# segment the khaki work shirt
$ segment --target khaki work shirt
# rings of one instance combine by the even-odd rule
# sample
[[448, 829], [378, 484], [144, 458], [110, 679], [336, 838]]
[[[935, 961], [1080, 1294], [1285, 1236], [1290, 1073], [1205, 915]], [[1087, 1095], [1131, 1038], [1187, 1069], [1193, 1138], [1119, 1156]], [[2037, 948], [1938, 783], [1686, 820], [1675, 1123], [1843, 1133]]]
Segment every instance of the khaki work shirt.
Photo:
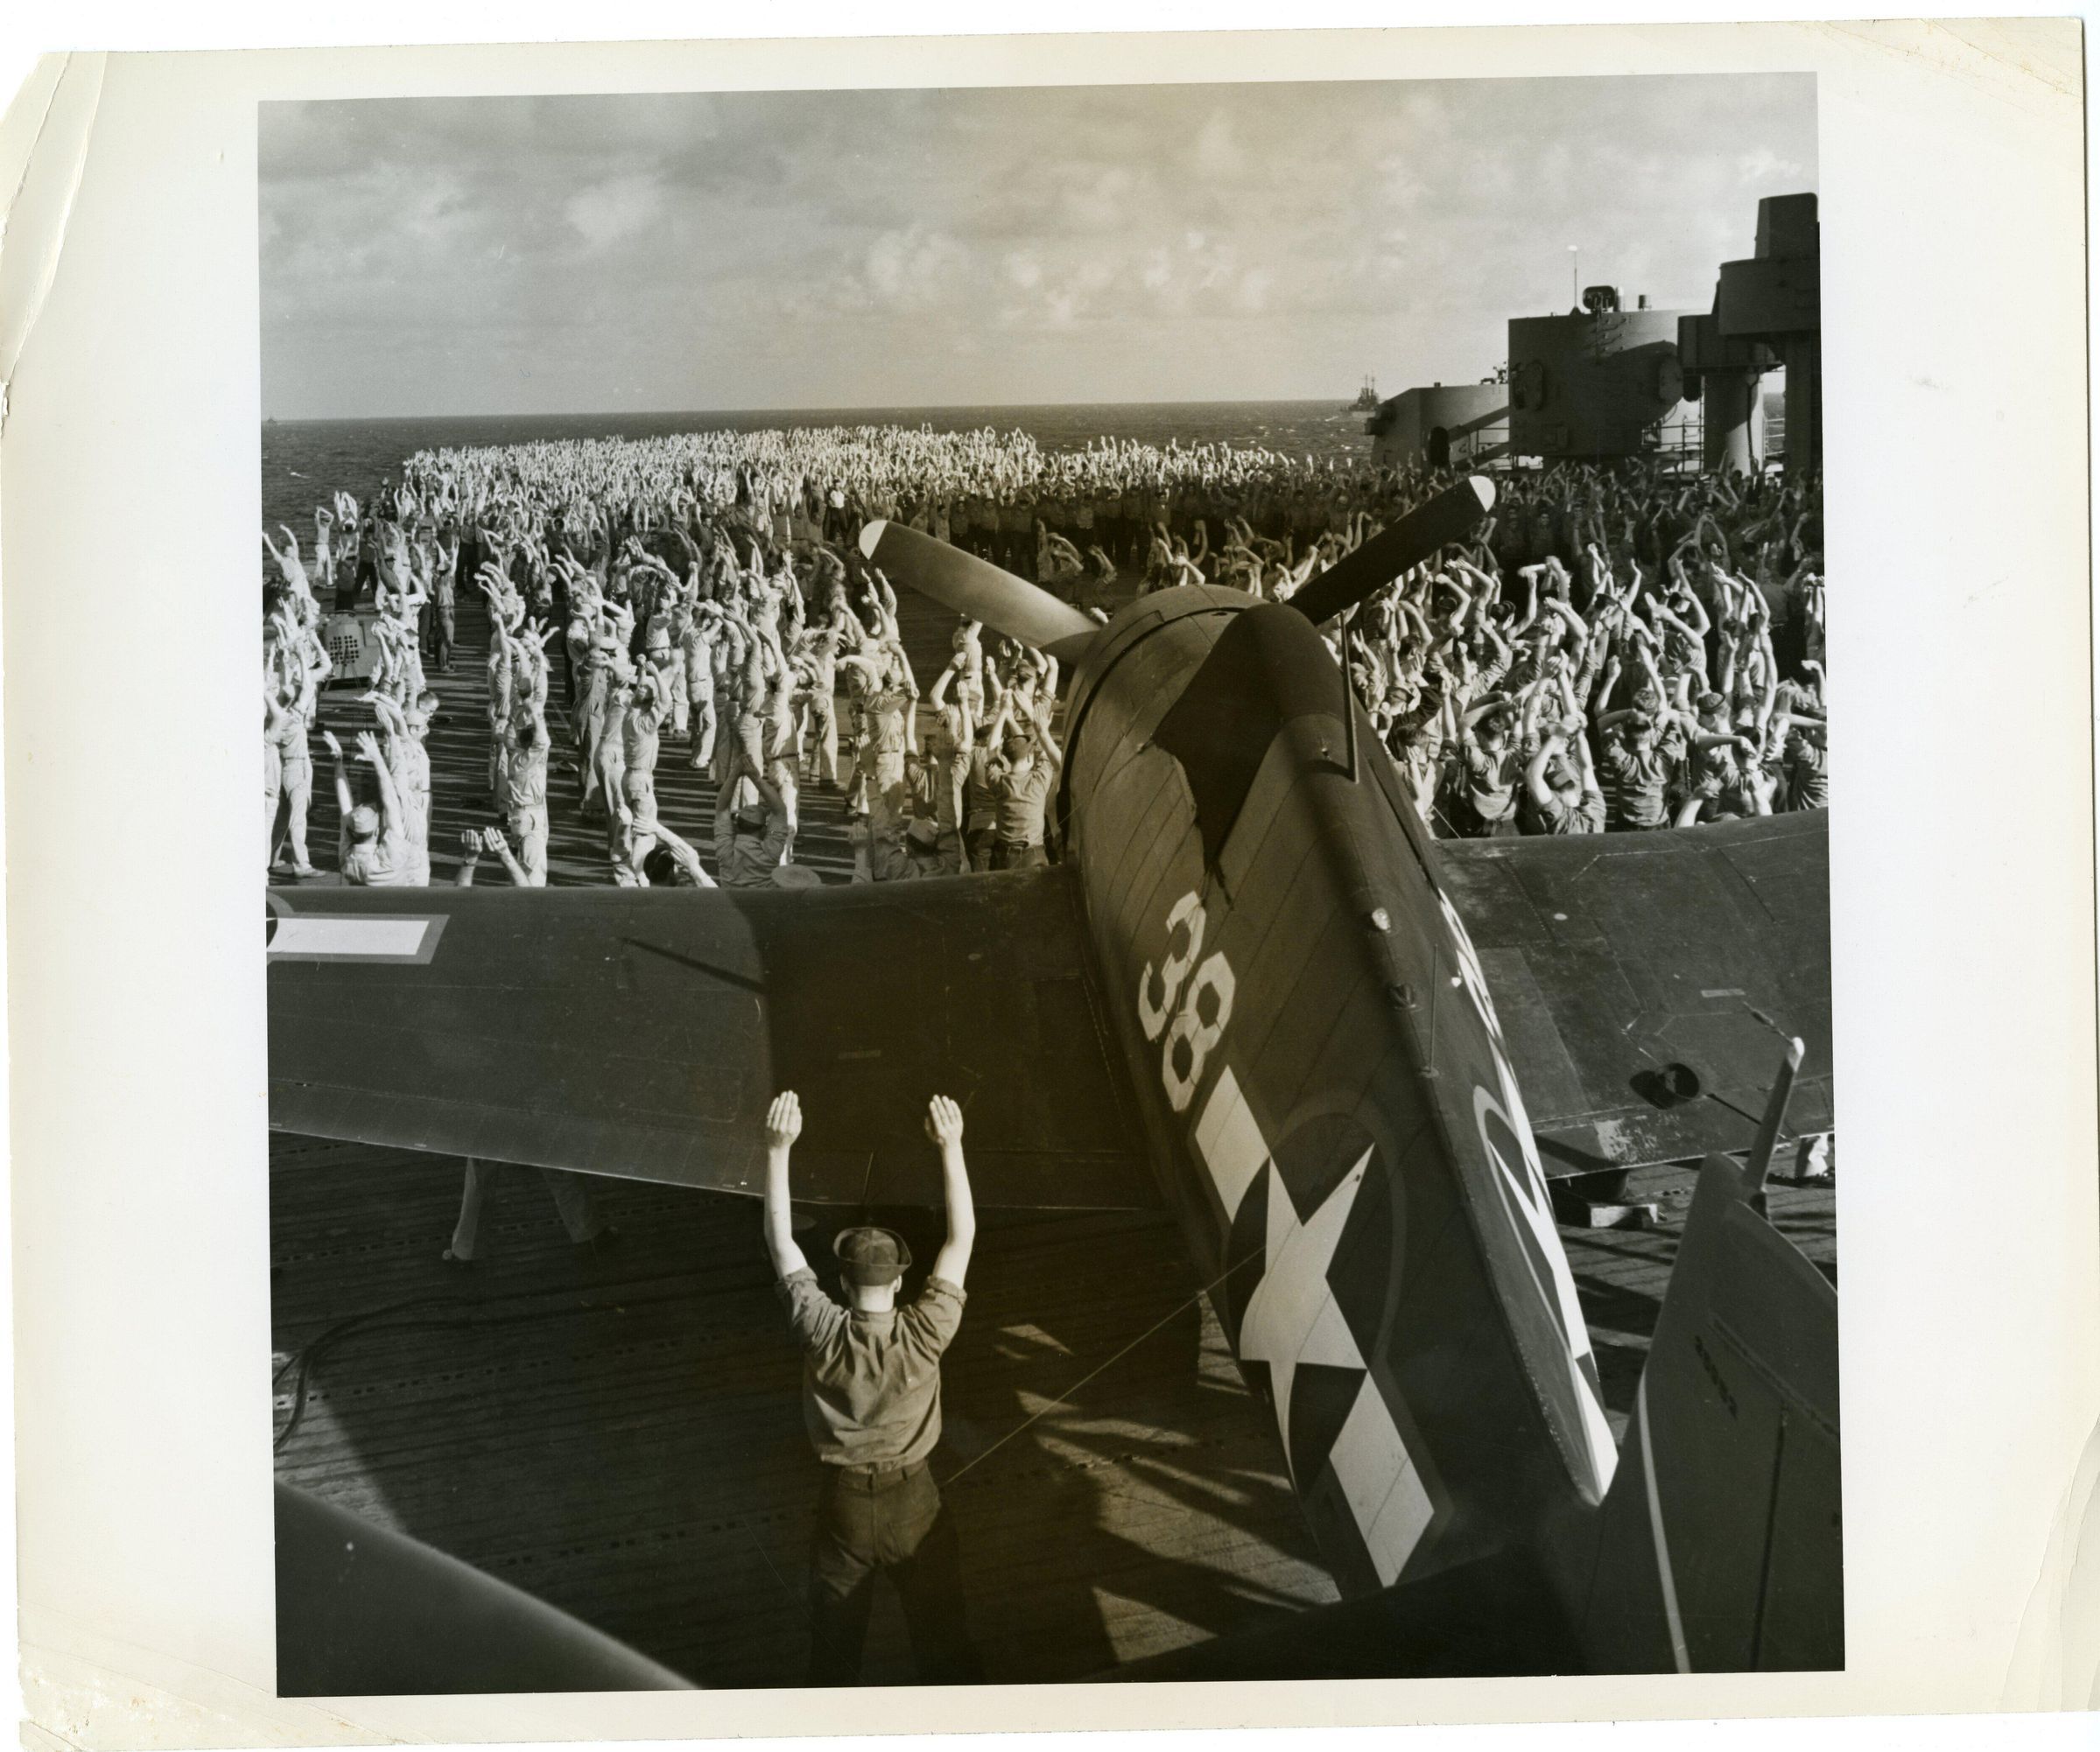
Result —
[[890, 1312], [866, 1313], [842, 1308], [821, 1287], [807, 1267], [789, 1273], [777, 1286], [795, 1337], [804, 1351], [804, 1405], [806, 1428], [819, 1461], [831, 1465], [903, 1465], [928, 1458], [941, 1434], [939, 1360], [959, 1327], [966, 1294], [960, 1287], [932, 1276], [915, 1302]]

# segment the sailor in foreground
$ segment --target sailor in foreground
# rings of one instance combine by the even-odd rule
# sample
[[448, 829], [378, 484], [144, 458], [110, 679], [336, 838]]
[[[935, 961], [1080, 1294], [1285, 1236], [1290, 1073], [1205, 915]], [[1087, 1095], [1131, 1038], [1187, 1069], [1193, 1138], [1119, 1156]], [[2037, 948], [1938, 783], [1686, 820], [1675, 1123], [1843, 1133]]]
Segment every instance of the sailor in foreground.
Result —
[[956, 1531], [927, 1464], [941, 1433], [939, 1359], [959, 1327], [965, 1297], [962, 1286], [974, 1238], [974, 1216], [961, 1144], [963, 1120], [956, 1103], [937, 1095], [930, 1104], [925, 1129], [941, 1153], [948, 1232], [918, 1299], [900, 1309], [896, 1300], [911, 1257], [901, 1237], [878, 1227], [847, 1228], [834, 1241], [848, 1307], [841, 1307], [821, 1288], [792, 1235], [789, 1194], [789, 1153], [803, 1126], [798, 1097], [791, 1090], [777, 1095], [768, 1113], [765, 1238], [795, 1336], [804, 1351], [804, 1403], [806, 1426], [824, 1472], [811, 1560], [811, 1685], [845, 1685], [857, 1682], [876, 1571], [887, 1571], [899, 1592], [922, 1683], [965, 1683], [982, 1677], [965, 1624]]

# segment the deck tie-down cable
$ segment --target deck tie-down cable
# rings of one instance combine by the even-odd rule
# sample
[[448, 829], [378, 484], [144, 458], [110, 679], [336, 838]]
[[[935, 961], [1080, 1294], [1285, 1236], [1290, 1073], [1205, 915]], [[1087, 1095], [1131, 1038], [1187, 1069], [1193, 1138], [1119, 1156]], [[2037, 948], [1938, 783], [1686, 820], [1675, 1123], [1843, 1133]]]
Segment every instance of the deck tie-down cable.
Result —
[[1023, 1421], [943, 1481], [944, 1489], [953, 1485], [965, 1475], [1051, 1412], [1062, 1407], [1089, 1384], [1226, 1282], [1232, 1275], [1263, 1255], [1251, 1253], [1233, 1264], [1154, 1324]]

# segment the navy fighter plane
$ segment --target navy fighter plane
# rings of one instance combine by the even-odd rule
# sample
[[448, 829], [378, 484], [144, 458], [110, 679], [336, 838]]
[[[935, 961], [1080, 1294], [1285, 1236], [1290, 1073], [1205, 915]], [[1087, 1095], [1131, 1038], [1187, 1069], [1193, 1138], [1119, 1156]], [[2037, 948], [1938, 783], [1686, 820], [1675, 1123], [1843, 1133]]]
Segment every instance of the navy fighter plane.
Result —
[[[795, 1087], [811, 1118], [796, 1155], [797, 1195], [852, 1207], [938, 1202], [918, 1122], [934, 1090], [965, 1103], [979, 1203], [1039, 1209], [1163, 1208], [1172, 1214], [1250, 1387], [1269, 1405], [1289, 1478], [1345, 1600], [1274, 1630], [1148, 1663], [1152, 1677], [1797, 1669], [1843, 1664], [1835, 1291], [1762, 1217], [1759, 1192], [1789, 1098], [1802, 1132], [1830, 1129], [1826, 818], [1821, 812], [1640, 835], [1450, 843], [1429, 837], [1318, 628], [1478, 523], [1493, 495], [1478, 479], [1448, 488], [1278, 605], [1203, 585], [1141, 596], [1102, 627], [1037, 588], [906, 527], [872, 523], [860, 545], [890, 577], [1060, 658], [1070, 672], [1058, 865], [1032, 872], [816, 891], [271, 890], [268, 921], [270, 1124], [302, 1133], [756, 1195], [769, 1096]], [[1622, 1454], [1607, 1425], [1589, 1336], [1554, 1222], [1549, 1181], [1706, 1158]]]

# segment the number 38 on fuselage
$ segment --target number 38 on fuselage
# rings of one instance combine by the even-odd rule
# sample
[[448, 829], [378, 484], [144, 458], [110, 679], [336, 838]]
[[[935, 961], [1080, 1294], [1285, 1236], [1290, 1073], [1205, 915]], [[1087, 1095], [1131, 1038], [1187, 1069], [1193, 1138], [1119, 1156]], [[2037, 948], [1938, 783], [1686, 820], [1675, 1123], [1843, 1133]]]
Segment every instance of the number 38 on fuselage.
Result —
[[1609, 1483], [1615, 1452], [1599, 1399], [1595, 1366], [1493, 1006], [1463, 925], [1436, 883], [1420, 827], [1387, 761], [1359, 745], [1335, 657], [1303, 615], [1228, 591], [1185, 587], [1147, 599], [1089, 653], [1073, 683], [1062, 805], [1112, 1014], [1136, 1076], [1152, 1159], [1244, 1371], [1272, 1404], [1296, 1487], [1343, 1585], [1366, 1590], [1466, 1559], [1569, 1502], [1595, 1504]]

